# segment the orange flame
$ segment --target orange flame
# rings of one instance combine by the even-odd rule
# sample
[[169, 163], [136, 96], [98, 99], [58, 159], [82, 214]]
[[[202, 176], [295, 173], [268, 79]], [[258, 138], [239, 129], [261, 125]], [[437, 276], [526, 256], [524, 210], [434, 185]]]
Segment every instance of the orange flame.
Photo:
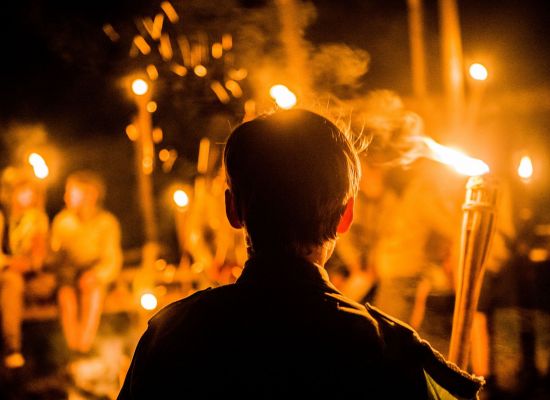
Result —
[[424, 156], [447, 165], [453, 168], [457, 172], [463, 175], [472, 176], [478, 176], [483, 175], [489, 172], [489, 166], [481, 160], [470, 157], [455, 149], [441, 145], [432, 139], [427, 137], [422, 137], [421, 140], [425, 144], [428, 151]]

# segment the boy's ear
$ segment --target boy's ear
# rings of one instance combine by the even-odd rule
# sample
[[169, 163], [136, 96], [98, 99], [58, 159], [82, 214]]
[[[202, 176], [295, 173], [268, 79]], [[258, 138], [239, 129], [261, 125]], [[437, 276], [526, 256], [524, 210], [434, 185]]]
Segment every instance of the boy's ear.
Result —
[[243, 225], [240, 219], [237, 211], [235, 198], [232, 192], [228, 188], [225, 191], [225, 201], [226, 215], [232, 227], [236, 229], [242, 229]]
[[340, 233], [344, 233], [348, 231], [352, 223], [353, 219], [354, 197], [351, 197], [348, 201], [345, 207], [344, 213], [342, 215], [339, 223], [337, 227], [337, 233], [342, 234]]

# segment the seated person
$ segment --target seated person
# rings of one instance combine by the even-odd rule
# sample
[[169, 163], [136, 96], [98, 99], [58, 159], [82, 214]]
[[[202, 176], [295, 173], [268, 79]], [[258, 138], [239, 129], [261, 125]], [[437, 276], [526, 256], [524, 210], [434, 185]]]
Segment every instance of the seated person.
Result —
[[4, 361], [6, 367], [11, 368], [21, 367], [26, 363], [22, 353], [21, 326], [23, 315], [25, 298], [44, 299], [53, 294], [55, 289], [55, 279], [50, 275], [44, 273], [42, 269], [46, 253], [49, 224], [48, 217], [44, 210], [44, 191], [39, 181], [33, 177], [31, 171], [8, 168], [3, 176], [2, 189], [6, 205], [4, 214], [0, 213], [0, 241], [2, 248], [0, 255], [0, 303], [1, 325], [6, 353]]
[[53, 263], [57, 273], [59, 289], [58, 298], [62, 328], [69, 349], [77, 353], [88, 353], [92, 347], [100, 320], [106, 288], [117, 276], [122, 266], [122, 255], [119, 223], [115, 216], [101, 207], [105, 191], [103, 182], [95, 173], [87, 171], [78, 171], [69, 176], [66, 185], [65, 198], [66, 208], [56, 215], [52, 223], [51, 242]]
[[334, 249], [338, 236], [349, 230], [353, 217], [353, 208], [361, 173], [358, 157], [350, 138], [324, 117], [306, 110], [288, 110], [257, 118], [237, 127], [227, 141], [224, 156], [228, 187], [225, 194], [227, 216], [232, 226], [246, 231], [249, 256], [242, 273], [235, 283], [201, 291], [166, 307], [150, 320], [148, 328], [140, 340], [119, 396], [120, 400], [133, 399], [170, 398], [176, 393], [181, 397], [268, 398], [322, 397], [341, 398], [434, 398], [444, 389], [450, 398], [474, 398], [482, 382], [447, 363], [409, 328], [371, 307], [366, 308], [342, 295], [330, 282], [324, 266]]

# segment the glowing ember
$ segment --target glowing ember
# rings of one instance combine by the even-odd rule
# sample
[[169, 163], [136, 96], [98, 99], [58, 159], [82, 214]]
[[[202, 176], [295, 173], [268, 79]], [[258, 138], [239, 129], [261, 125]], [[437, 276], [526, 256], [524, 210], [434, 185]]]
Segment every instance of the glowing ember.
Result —
[[223, 53], [223, 47], [221, 43], [214, 43], [211, 50], [212, 56], [213, 58], [218, 59], [222, 57]]
[[203, 77], [207, 75], [207, 70], [205, 66], [198, 64], [194, 69], [194, 73], [199, 77]]
[[159, 76], [158, 71], [155, 65], [151, 64], [150, 64], [146, 67], [146, 71], [148, 75], [151, 80], [156, 80], [158, 77]]
[[161, 3], [161, 7], [163, 11], [164, 11], [171, 23], [176, 23], [179, 21], [179, 17], [176, 11], [171, 3], [167, 1], [165, 1]]
[[158, 303], [157, 299], [155, 295], [151, 293], [144, 293], [141, 297], [141, 306], [146, 310], [153, 310], [157, 307]]
[[172, 58], [173, 54], [173, 52], [170, 40], [168, 34], [162, 34], [160, 38], [160, 42], [159, 51], [164, 61], [168, 61]]
[[154, 113], [157, 109], [157, 103], [153, 101], [151, 101], [147, 103], [146, 108], [149, 113]]
[[246, 69], [245, 68], [233, 69], [233, 68], [228, 71], [228, 73], [229, 77], [234, 80], [237, 81], [243, 80], [247, 75], [248, 73]]
[[135, 141], [138, 139], [139, 135], [139, 134], [135, 125], [131, 124], [127, 126], [125, 131], [128, 137], [131, 141]]
[[142, 36], [139, 35], [135, 36], [135, 37], [133, 42], [138, 49], [139, 49], [142, 54], [146, 55], [150, 53], [151, 49], [149, 45]]
[[213, 81], [210, 86], [213, 91], [216, 95], [220, 101], [221, 103], [226, 104], [230, 101], [230, 98], [228, 94], [221, 83], [218, 81]]
[[182, 77], [186, 75], [187, 73], [187, 68], [183, 66], [176, 63], [173, 63], [170, 68], [175, 74]]
[[152, 131], [152, 138], [154, 143], [157, 144], [163, 141], [163, 132], [161, 128], [157, 127], [155, 127]]
[[527, 156], [523, 156], [525, 157], [522, 157], [518, 168], [518, 174], [521, 178], [526, 180], [532, 177], [533, 173], [533, 167], [531, 159]]
[[230, 34], [223, 34], [222, 39], [222, 44], [223, 50], [225, 50], [227, 51], [231, 49], [233, 45], [232, 39], [232, 35]]
[[489, 168], [487, 164], [480, 160], [468, 156], [457, 150], [439, 144], [432, 139], [427, 137], [422, 137], [421, 139], [426, 145], [429, 150], [429, 153], [425, 155], [429, 158], [447, 165], [451, 167], [456, 171], [461, 174], [469, 176], [479, 176], [489, 172]]
[[236, 81], [232, 80], [228, 80], [227, 82], [226, 80], [225, 86], [231, 93], [235, 98], [239, 98], [242, 97], [243, 92], [240, 86]]
[[271, 87], [270, 92], [270, 96], [274, 99], [278, 106], [284, 109], [290, 109], [296, 105], [297, 99], [294, 93], [289, 90], [286, 86], [279, 84]]
[[156, 40], [160, 39], [162, 31], [164, 16], [161, 14], [157, 14], [154, 19], [152, 28], [151, 37], [152, 39]]
[[[159, 151], [159, 159], [163, 162], [165, 162], [169, 160], [170, 154], [169, 150], [167, 149], [163, 149]], [[174, 195], [175, 197], [175, 194]]]

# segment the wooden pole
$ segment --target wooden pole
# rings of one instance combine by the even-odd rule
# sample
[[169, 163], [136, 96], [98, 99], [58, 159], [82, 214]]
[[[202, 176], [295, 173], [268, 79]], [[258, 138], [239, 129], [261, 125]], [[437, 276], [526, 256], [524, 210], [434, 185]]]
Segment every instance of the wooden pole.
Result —
[[133, 120], [138, 132], [138, 138], [135, 142], [135, 150], [138, 191], [138, 195], [142, 217], [145, 240], [142, 250], [142, 254], [141, 273], [137, 275], [135, 284], [138, 295], [141, 295], [141, 291], [151, 289], [150, 287], [153, 283], [154, 264], [158, 257], [159, 248], [158, 243], [158, 228], [156, 218], [153, 191], [152, 175], [154, 167], [154, 145], [152, 137], [152, 118], [151, 114], [147, 109], [147, 105], [151, 99], [151, 89], [149, 88], [145, 94], [134, 96], [137, 107], [137, 114]]
[[464, 85], [463, 62], [460, 25], [457, 7], [456, 0], [439, 0], [441, 39], [441, 50], [443, 74], [443, 80], [446, 98], [448, 119], [450, 124], [450, 128], [453, 133], [458, 133], [461, 127], [461, 123], [464, 109]]
[[413, 90], [415, 96], [418, 100], [422, 101], [425, 97], [427, 93], [426, 72], [425, 49], [423, 31], [423, 0], [408, 0], [409, 38], [411, 58], [411, 66]]

